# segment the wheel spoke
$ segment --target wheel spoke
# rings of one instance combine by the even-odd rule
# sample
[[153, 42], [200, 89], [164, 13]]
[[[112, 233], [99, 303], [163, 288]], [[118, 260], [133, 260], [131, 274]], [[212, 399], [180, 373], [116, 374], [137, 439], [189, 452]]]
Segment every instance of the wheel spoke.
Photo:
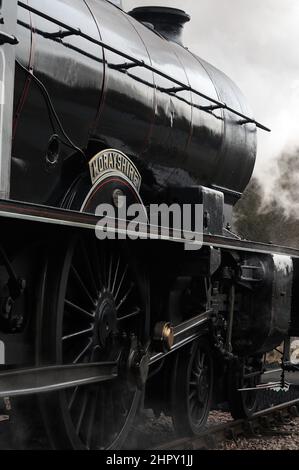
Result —
[[78, 283], [81, 287], [82, 290], [93, 306], [95, 304], [95, 300], [92, 297], [81, 277], [75, 267], [72, 264], [71, 269]]
[[95, 240], [93, 244], [92, 243], [93, 249], [93, 254], [92, 258], [95, 271], [97, 278], [102, 288], [103, 287], [105, 286], [105, 281], [102, 275], [102, 272], [101, 272], [99, 259], [98, 246]]
[[73, 362], [74, 364], [78, 363], [81, 358], [85, 355], [90, 348], [92, 344], [92, 340], [90, 339], [87, 345], [79, 354], [75, 359]]
[[111, 291], [112, 293], [113, 296], [114, 294], [115, 284], [116, 284], [119, 268], [120, 262], [120, 258], [118, 258], [118, 260], [116, 268], [113, 282]]
[[74, 403], [78, 389], [78, 386], [76, 386], [73, 391], [71, 397], [70, 401], [69, 402], [68, 407], [69, 411], [72, 407]]
[[92, 331], [93, 329], [93, 327], [90, 327], [90, 328], [83, 330], [81, 330], [77, 332], [64, 336], [62, 338], [63, 341], [71, 339], [75, 337], [81, 336], [86, 334]]
[[134, 287], [134, 285], [132, 282], [130, 287], [123, 297], [119, 303], [116, 308], [116, 310], [119, 310], [120, 308], [125, 302], [131, 293]]
[[201, 352], [203, 353], [201, 354], [199, 362], [201, 369], [203, 369], [204, 365], [205, 357], [205, 355], [206, 357], [205, 352]]
[[193, 400], [191, 400], [189, 407], [190, 405], [190, 414], [192, 417], [193, 413], [195, 406], [195, 401]]
[[[106, 426], [104, 425], [106, 424], [105, 421], [106, 415], [105, 417], [106, 405], [106, 396], [104, 388], [106, 387], [101, 387], [100, 400], [100, 424], [99, 429], [100, 443], [102, 444], [104, 440]], [[101, 449], [104, 447], [99, 447], [97, 448]]]
[[108, 403], [107, 410], [109, 410], [108, 421], [110, 427], [110, 431], [113, 435], [114, 432], [114, 428], [118, 426], [117, 425], [115, 413], [115, 405], [113, 399], [113, 392], [112, 389], [108, 395], [109, 398]]
[[117, 291], [114, 297], [115, 299], [116, 301], [117, 299], [122, 286], [124, 279], [128, 269], [128, 265], [127, 265], [123, 274], [120, 281]]
[[87, 431], [87, 448], [90, 449], [92, 442], [94, 424], [96, 412], [97, 402], [98, 402], [99, 388], [100, 387], [96, 386], [96, 389], [93, 395], [91, 403], [90, 412], [90, 416]]
[[203, 406], [200, 405], [198, 401], [195, 405], [194, 412], [195, 418], [199, 421], [202, 417]]
[[142, 309], [138, 308], [133, 312], [131, 313], [126, 315], [116, 319], [118, 320], [116, 321], [120, 322], [128, 319], [132, 317], [134, 317], [140, 314]]
[[77, 312], [78, 313], [83, 315], [89, 318], [90, 319], [94, 320], [94, 315], [81, 307], [77, 305], [73, 302], [69, 301], [70, 300], [65, 299], [65, 304], [71, 309]]
[[103, 279], [103, 284], [106, 288], [108, 286], [106, 268], [106, 254], [104, 250], [102, 248], [101, 253], [101, 257], [102, 259], [100, 264], [101, 276]]
[[89, 393], [88, 392], [86, 388], [84, 391], [84, 395], [83, 402], [79, 416], [79, 418], [76, 426], [76, 430], [77, 434], [79, 434], [85, 414], [87, 406], [88, 398]]
[[200, 370], [202, 369], [201, 358], [202, 358], [201, 354], [197, 354], [197, 355], [194, 361], [194, 366], [196, 370]]
[[84, 257], [86, 267], [89, 274], [90, 280], [91, 283], [93, 288], [96, 295], [98, 294], [98, 291], [95, 280], [95, 276], [91, 266], [88, 254], [86, 250], [86, 248], [82, 241], [81, 242], [81, 250]]
[[109, 291], [111, 292], [111, 285], [112, 269], [113, 261], [113, 257], [111, 254], [109, 263], [108, 280], [108, 286], [107, 286]]

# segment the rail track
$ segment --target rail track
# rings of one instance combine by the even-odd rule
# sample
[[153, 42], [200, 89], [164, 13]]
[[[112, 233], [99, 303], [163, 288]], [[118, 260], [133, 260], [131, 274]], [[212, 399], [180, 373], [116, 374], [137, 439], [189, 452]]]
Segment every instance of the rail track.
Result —
[[[221, 442], [228, 440], [236, 440], [239, 436], [252, 437], [262, 434], [275, 434], [274, 428], [287, 424], [289, 419], [295, 418], [299, 417], [299, 397], [277, 405], [272, 406], [257, 412], [249, 419], [239, 420], [233, 420], [219, 424], [212, 424], [208, 425], [207, 429], [197, 436], [191, 437], [173, 439], [158, 446], [150, 447], [150, 450], [158, 451], [161, 450], [211, 450], [217, 448]], [[1, 434], [5, 433], [14, 422], [13, 414], [11, 417], [10, 401], [2, 411], [0, 418]], [[41, 450], [45, 448], [45, 442], [35, 442], [33, 448]], [[4, 448], [12, 449], [10, 445]], [[11, 428], [10, 432], [15, 432]], [[143, 445], [141, 448], [146, 449]]]
[[282, 425], [290, 418], [299, 417], [299, 398], [274, 406], [273, 406], [257, 412], [249, 419], [239, 420], [234, 420], [218, 425], [212, 425], [206, 430], [196, 437], [190, 437], [173, 440], [153, 449], [155, 450], [206, 450], [215, 448], [221, 442], [228, 439], [235, 439], [240, 436], [253, 436], [257, 434], [269, 431], [273, 426]]

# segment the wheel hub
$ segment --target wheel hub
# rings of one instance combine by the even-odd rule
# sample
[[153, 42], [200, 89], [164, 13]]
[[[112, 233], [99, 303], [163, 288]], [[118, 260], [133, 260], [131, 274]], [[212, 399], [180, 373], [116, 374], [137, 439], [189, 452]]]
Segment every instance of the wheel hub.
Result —
[[95, 317], [94, 337], [94, 341], [98, 344], [103, 348], [106, 346], [108, 338], [117, 332], [117, 315], [116, 308], [114, 300], [112, 296], [109, 292], [106, 291], [101, 293], [98, 304]]
[[128, 376], [130, 382], [133, 387], [137, 386], [138, 390], [142, 390], [147, 380], [148, 376], [149, 368], [150, 356], [148, 352], [141, 349], [137, 344], [133, 345], [129, 354], [128, 360], [127, 364]]

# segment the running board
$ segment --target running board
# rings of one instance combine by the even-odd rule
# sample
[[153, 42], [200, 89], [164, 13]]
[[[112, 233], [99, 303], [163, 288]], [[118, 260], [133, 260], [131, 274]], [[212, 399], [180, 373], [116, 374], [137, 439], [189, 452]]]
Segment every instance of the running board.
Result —
[[261, 383], [253, 387], [241, 388], [237, 390], [241, 392], [252, 391], [264, 390], [277, 391], [283, 391], [287, 392], [291, 386], [299, 387], [299, 364], [295, 364], [290, 362], [285, 363], [286, 367], [283, 371], [282, 367], [274, 369], [269, 369], [264, 372], [261, 377]]
[[50, 366], [13, 370], [0, 373], [0, 398], [15, 396], [36, 394], [37, 393], [45, 393], [83, 385], [91, 384], [113, 380], [118, 376], [118, 362], [108, 362], [106, 363], [96, 363], [82, 364], [60, 365]]
[[[0, 219], [22, 220], [23, 221], [74, 228], [104, 231], [102, 227], [98, 227], [99, 217], [94, 215], [57, 208], [42, 206], [28, 203], [5, 200], [0, 200]], [[199, 241], [191, 242], [194, 244], [202, 245], [234, 250], [265, 254], [274, 254], [288, 256], [295, 258], [299, 258], [299, 250], [293, 248], [238, 239], [221, 236], [206, 234], [199, 234], [193, 233]], [[171, 242], [186, 243], [186, 238], [179, 236], [178, 231], [174, 231], [161, 227], [157, 227], [148, 225], [144, 231], [142, 238], [149, 238], [148, 233], [152, 233], [152, 238]], [[108, 224], [105, 231], [111, 233], [129, 235], [128, 228], [128, 221], [118, 220], [118, 228], [115, 228], [115, 220], [111, 218], [111, 226]], [[132, 234], [136, 236], [136, 231]]]
[[241, 392], [252, 391], [267, 390], [279, 392], [280, 391], [288, 392], [292, 384], [288, 382], [284, 382], [284, 384], [283, 385], [281, 381], [276, 381], [278, 382], [271, 382], [264, 384], [257, 385], [256, 387], [248, 388], [242, 388], [237, 390]]

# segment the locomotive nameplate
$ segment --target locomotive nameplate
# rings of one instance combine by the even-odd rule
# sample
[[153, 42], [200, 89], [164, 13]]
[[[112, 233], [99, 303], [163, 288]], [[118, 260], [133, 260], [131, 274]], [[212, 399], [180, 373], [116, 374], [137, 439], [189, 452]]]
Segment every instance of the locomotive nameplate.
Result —
[[110, 149], [99, 152], [89, 163], [91, 179], [93, 185], [105, 176], [114, 172], [121, 174], [132, 183], [135, 188], [139, 192], [141, 184], [141, 176], [136, 167], [132, 162], [126, 155], [119, 151]]

